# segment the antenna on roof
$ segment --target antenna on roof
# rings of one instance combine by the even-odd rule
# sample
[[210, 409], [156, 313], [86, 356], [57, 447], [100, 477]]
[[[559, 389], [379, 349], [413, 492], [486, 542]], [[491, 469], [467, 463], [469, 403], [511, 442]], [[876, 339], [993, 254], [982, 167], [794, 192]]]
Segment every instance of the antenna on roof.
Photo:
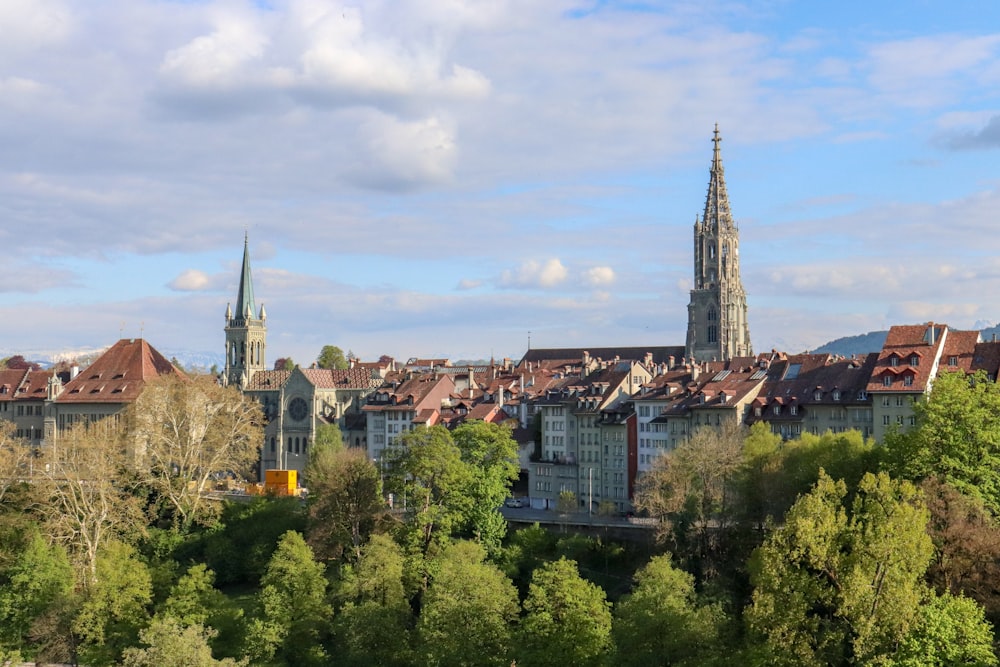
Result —
[[144, 330], [144, 321], [140, 321], [140, 340], [144, 339], [143, 338]]
[[527, 347], [529, 351], [531, 348], [531, 332], [529, 329], [528, 334], [528, 336]]

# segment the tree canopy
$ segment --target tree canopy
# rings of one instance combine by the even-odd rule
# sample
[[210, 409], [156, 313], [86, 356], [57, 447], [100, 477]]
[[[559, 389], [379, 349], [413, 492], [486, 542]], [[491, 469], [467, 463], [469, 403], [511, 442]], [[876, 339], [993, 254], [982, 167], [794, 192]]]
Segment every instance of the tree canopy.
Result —
[[321, 350], [316, 360], [317, 366], [326, 369], [347, 369], [349, 365], [348, 361], [342, 349], [334, 345], [324, 345]]

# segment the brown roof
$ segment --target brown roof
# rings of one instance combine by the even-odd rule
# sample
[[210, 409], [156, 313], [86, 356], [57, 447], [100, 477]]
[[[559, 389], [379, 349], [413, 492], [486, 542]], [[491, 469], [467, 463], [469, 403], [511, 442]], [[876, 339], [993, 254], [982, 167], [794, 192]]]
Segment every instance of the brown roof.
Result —
[[[923, 391], [927, 387], [933, 365], [933, 361], [942, 345], [942, 338], [950, 338], [955, 332], [943, 324], [928, 323], [919, 325], [899, 325], [891, 327], [872, 373], [867, 389], [871, 392], [904, 391], [910, 393]], [[914, 377], [910, 385], [905, 384], [903, 379], [908, 376]], [[887, 387], [883, 381], [885, 377], [890, 377], [890, 383]], [[918, 365], [910, 364], [915, 356]], [[965, 340], [960, 336], [959, 341]]]
[[140, 394], [146, 382], [163, 375], [173, 374], [184, 377], [165, 357], [143, 339], [122, 339], [116, 343], [76, 377], [64, 386], [62, 393], [56, 399], [56, 403], [121, 403], [134, 401]]
[[245, 389], [248, 391], [256, 391], [277, 390], [281, 388], [291, 374], [291, 370], [265, 370], [254, 373]]
[[382, 384], [382, 378], [378, 376], [372, 377], [372, 370], [368, 368], [354, 368], [352, 369], [300, 369], [309, 381], [318, 388], [329, 389], [367, 389], [377, 387]]
[[30, 371], [26, 369], [2, 369], [0, 372], [0, 401], [10, 401], [18, 398], [18, 391]]

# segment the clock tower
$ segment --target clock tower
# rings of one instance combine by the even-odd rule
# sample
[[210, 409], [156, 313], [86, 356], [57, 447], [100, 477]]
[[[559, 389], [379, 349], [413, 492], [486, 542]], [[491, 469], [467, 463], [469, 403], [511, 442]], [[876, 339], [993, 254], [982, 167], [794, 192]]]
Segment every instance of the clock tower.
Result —
[[707, 196], [703, 215], [694, 222], [694, 285], [690, 293], [689, 316], [685, 357], [699, 361], [727, 361], [733, 358], [753, 355], [748, 324], [746, 294], [741, 282], [739, 263], [739, 237], [738, 228], [732, 217], [726, 187], [720, 148], [721, 138], [716, 124], [713, 139], [714, 148]]
[[226, 325], [225, 330], [226, 358], [223, 379], [224, 384], [237, 386], [241, 389], [246, 388], [255, 373], [266, 369], [266, 313], [262, 303], [258, 313], [255, 304], [248, 250], [248, 238], [245, 234], [243, 259], [235, 310], [228, 303], [225, 316]]

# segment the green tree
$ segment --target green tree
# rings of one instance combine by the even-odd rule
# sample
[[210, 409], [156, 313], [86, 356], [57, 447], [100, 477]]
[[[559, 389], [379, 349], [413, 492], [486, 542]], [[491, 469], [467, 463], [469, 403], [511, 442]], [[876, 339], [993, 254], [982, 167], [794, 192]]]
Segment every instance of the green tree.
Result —
[[971, 376], [958, 372], [943, 372], [938, 375], [927, 400], [916, 402], [913, 407], [916, 419], [916, 427], [907, 432], [889, 433], [885, 439], [888, 468], [892, 474], [916, 481], [937, 476], [965, 495], [980, 499], [995, 517], [1000, 517], [1000, 385], [990, 380], [985, 371], [978, 371]]
[[258, 457], [260, 444], [263, 440], [263, 418], [259, 402], [243, 395], [236, 387], [223, 387], [207, 376], [194, 380], [168, 375], [147, 383], [142, 393], [127, 411], [128, 436], [140, 454], [140, 476], [172, 509], [182, 530], [187, 530], [195, 523], [212, 516], [218, 504], [206, 499], [206, 495], [216, 474], [236, 472], [247, 475]]
[[771, 665], [865, 664], [890, 657], [917, 621], [927, 589], [922, 579], [934, 550], [925, 529], [929, 517], [916, 489], [908, 482], [891, 480], [888, 476], [867, 474], [862, 480], [849, 514], [844, 503], [848, 491], [843, 481], [835, 482], [823, 473], [813, 491], [799, 499], [788, 512], [784, 525], [776, 529], [756, 552], [751, 563], [753, 601], [745, 616], [753, 636], [763, 641], [760, 662]]
[[10, 568], [0, 574], [0, 633], [0, 660], [18, 661], [22, 658], [33, 658], [35, 651], [30, 645], [30, 636], [35, 621], [50, 610], [67, 600], [72, 592], [74, 582], [72, 569], [64, 549], [57, 545], [49, 545], [39, 532], [35, 529]]
[[475, 420], [464, 423], [454, 430], [453, 438], [461, 453], [461, 458], [470, 467], [472, 474], [470, 493], [474, 500], [465, 520], [464, 533], [478, 541], [492, 554], [498, 553], [507, 529], [507, 523], [498, 509], [509, 494], [511, 485], [518, 477], [520, 470], [517, 444], [513, 439], [511, 429], [507, 426]]
[[361, 547], [388, 510], [382, 491], [380, 472], [362, 450], [335, 448], [331, 445], [318, 443], [312, 449], [306, 475], [309, 488], [307, 533], [309, 542], [321, 560], [337, 559], [346, 553], [350, 559], [358, 559]]
[[290, 357], [283, 357], [277, 359], [274, 364], [274, 370], [282, 370], [289, 371], [293, 370], [296, 366], [294, 360]]
[[483, 561], [487, 553], [478, 544], [461, 541], [447, 546], [437, 559], [435, 576], [424, 596], [417, 628], [424, 664], [455, 667], [489, 666], [504, 667], [510, 664], [509, 657], [511, 630], [519, 612], [517, 592], [510, 580], [494, 566]]
[[139, 647], [130, 647], [124, 651], [122, 663], [123, 667], [236, 667], [245, 663], [228, 658], [217, 660], [213, 658], [209, 643], [214, 636], [214, 630], [203, 628], [200, 624], [184, 625], [174, 618], [168, 617], [161, 619], [155, 619], [150, 626], [140, 633], [140, 642], [145, 646]]
[[149, 623], [147, 609], [152, 599], [152, 584], [150, 574], [133, 547], [120, 542], [110, 542], [103, 547], [98, 557], [95, 577], [91, 579], [84, 592], [81, 608], [73, 623], [74, 634], [79, 637], [82, 661], [89, 665], [117, 665], [125, 648], [136, 644], [140, 630]]
[[330, 452], [334, 453], [344, 448], [344, 441], [342, 433], [339, 427], [336, 423], [321, 423], [316, 428], [313, 448], [310, 454], [318, 447], [328, 447]]
[[834, 479], [843, 479], [849, 489], [856, 488], [864, 473], [877, 471], [879, 466], [878, 454], [872, 441], [866, 441], [861, 433], [855, 430], [840, 433], [826, 432], [821, 435], [805, 433], [797, 439], [784, 442], [761, 422], [751, 428], [744, 444], [742, 465], [736, 476], [736, 485], [740, 500], [737, 514], [743, 520], [759, 528], [769, 519], [778, 523], [799, 496], [809, 492], [818, 479], [821, 469]]
[[475, 479], [473, 468], [462, 459], [462, 451], [455, 443], [450, 432], [441, 425], [409, 431], [400, 438], [396, 456], [390, 463], [390, 472], [396, 489], [401, 486], [407, 499], [407, 522], [410, 527], [409, 544], [421, 554], [425, 554], [433, 542], [444, 543], [465, 524], [476, 500], [472, 492]]
[[892, 664], [901, 667], [942, 667], [954, 665], [988, 667], [997, 665], [998, 661], [993, 649], [993, 634], [990, 624], [985, 620], [982, 607], [969, 598], [947, 594], [939, 596], [934, 595], [921, 607], [915, 627], [903, 640]]
[[726, 621], [724, 612], [718, 605], [698, 605], [696, 598], [693, 577], [672, 565], [670, 554], [655, 557], [635, 575], [636, 586], [632, 593], [621, 600], [614, 610], [613, 635], [616, 644], [620, 649], [614, 661], [615, 665], [642, 667], [658, 665], [682, 665], [699, 666], [711, 664], [721, 656], [727, 656], [723, 628]]
[[519, 641], [515, 650], [517, 664], [527, 667], [572, 665], [583, 666], [602, 665], [611, 651], [611, 614], [604, 590], [581, 578], [575, 562], [564, 558], [547, 564], [535, 571], [524, 606], [525, 614], [521, 622]]
[[282, 537], [262, 579], [258, 599], [260, 614], [250, 627], [251, 655], [257, 661], [271, 664], [303, 666], [324, 664], [327, 658], [324, 644], [327, 637], [332, 611], [326, 600], [327, 583], [323, 567], [314, 558], [311, 550], [298, 532], [290, 531]]
[[556, 510], [561, 514], [566, 514], [576, 512], [579, 510], [576, 494], [569, 490], [564, 490], [559, 493], [556, 505]]
[[195, 564], [180, 578], [158, 611], [157, 617], [173, 619], [182, 627], [201, 626], [211, 631], [212, 636], [208, 640], [216, 654], [235, 658], [241, 654], [241, 647], [244, 640], [243, 611], [214, 586], [215, 574], [203, 564]]
[[413, 619], [403, 583], [405, 557], [401, 549], [388, 535], [374, 534], [363, 548], [356, 564], [345, 566], [339, 592], [344, 601], [334, 621], [338, 650], [338, 663], [363, 667], [374, 664], [390, 667], [401, 667], [412, 664], [410, 649], [410, 636]]
[[347, 360], [341, 348], [333, 345], [325, 345], [322, 348], [316, 360], [317, 366], [324, 369], [347, 369], [349, 365]]

